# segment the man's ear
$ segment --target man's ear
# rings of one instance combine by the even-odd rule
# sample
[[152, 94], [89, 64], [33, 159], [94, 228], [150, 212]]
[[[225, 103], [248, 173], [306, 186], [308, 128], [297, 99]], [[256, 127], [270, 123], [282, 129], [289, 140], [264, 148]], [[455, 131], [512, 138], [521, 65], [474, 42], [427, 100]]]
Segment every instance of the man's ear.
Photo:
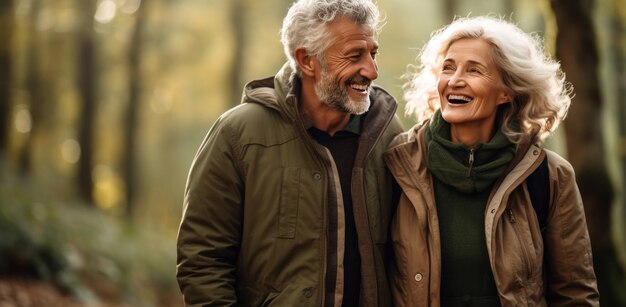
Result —
[[295, 52], [295, 60], [301, 71], [303, 75], [314, 77], [316, 69], [316, 64], [317, 60], [315, 56], [311, 55], [303, 48], [298, 48]]

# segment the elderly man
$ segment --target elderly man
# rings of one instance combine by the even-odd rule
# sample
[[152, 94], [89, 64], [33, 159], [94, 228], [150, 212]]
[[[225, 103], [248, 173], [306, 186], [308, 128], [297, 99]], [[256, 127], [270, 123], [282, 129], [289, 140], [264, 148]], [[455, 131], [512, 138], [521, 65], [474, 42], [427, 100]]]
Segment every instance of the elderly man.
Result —
[[301, 0], [294, 3], [284, 19], [281, 36], [288, 61], [275, 77], [250, 82], [246, 86], [242, 104], [224, 113], [212, 127], [194, 159], [186, 186], [183, 215], [178, 237], [177, 278], [187, 306], [390, 306], [391, 300], [384, 264], [387, 260], [388, 228], [393, 208], [393, 181], [383, 163], [382, 155], [390, 140], [403, 130], [395, 116], [396, 102], [387, 92], [371, 83], [377, 78], [377, 33], [379, 26], [379, 10], [370, 0]]

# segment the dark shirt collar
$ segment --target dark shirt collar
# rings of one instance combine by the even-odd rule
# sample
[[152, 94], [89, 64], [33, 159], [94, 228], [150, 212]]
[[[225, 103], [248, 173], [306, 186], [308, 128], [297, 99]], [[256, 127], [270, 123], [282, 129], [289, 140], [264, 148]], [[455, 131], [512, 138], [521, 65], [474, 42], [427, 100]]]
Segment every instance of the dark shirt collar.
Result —
[[355, 134], [360, 135], [361, 131], [361, 115], [357, 115], [351, 114], [350, 117], [349, 121], [346, 126], [341, 130], [343, 131], [350, 132]]
[[[361, 133], [361, 119], [362, 115], [351, 114], [348, 122], [345, 127], [336, 133], [337, 136], [342, 135], [347, 133], [351, 134], [360, 135]], [[314, 129], [319, 130], [313, 126], [312, 122], [305, 116], [301, 114], [302, 121], [306, 130]]]

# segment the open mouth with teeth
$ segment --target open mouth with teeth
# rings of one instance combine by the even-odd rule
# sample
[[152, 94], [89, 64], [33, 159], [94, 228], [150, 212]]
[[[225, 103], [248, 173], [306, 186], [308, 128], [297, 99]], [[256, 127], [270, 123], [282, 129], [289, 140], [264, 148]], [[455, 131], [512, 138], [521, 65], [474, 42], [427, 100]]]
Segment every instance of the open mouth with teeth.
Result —
[[460, 95], [452, 95], [452, 94], [447, 97], [448, 102], [452, 104], [464, 104], [468, 103], [473, 100], [473, 98], [468, 96]]
[[368, 90], [369, 86], [368, 84], [362, 84], [352, 83], [348, 86], [354, 90], [363, 94], [366, 94]]

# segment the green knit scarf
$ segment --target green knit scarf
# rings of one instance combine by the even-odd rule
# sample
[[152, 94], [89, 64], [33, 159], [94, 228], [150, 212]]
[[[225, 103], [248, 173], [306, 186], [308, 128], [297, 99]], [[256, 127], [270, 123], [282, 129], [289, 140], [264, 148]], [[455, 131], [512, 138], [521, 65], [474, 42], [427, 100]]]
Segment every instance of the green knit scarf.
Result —
[[470, 149], [463, 144], [451, 142], [450, 124], [443, 119], [441, 111], [437, 110], [434, 114], [425, 136], [428, 149], [428, 161], [429, 169], [434, 176], [444, 183], [453, 187], [463, 193], [474, 193], [481, 192], [490, 187], [505, 170], [515, 154], [516, 145], [511, 143], [499, 129], [488, 143], [479, 143], [473, 150], [474, 162], [470, 166]]

